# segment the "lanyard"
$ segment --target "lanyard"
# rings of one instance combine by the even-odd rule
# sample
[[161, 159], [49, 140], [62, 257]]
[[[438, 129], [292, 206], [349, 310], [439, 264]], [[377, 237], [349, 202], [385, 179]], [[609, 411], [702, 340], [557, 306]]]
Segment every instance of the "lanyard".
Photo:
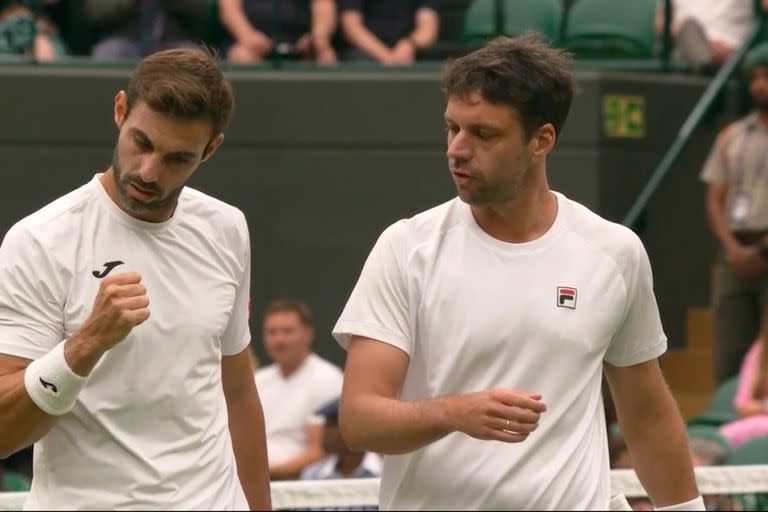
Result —
[[[754, 126], [746, 131], [745, 135], [742, 137], [742, 141], [740, 146], [739, 165], [737, 169], [737, 178], [735, 189], [741, 192], [743, 183], [745, 179], [746, 172], [745, 165], [745, 160], [748, 147], [748, 143], [755, 129]], [[764, 148], [761, 157], [758, 161], [759, 162], [754, 177], [759, 178], [761, 177], [768, 161], [768, 141], [765, 141]]]

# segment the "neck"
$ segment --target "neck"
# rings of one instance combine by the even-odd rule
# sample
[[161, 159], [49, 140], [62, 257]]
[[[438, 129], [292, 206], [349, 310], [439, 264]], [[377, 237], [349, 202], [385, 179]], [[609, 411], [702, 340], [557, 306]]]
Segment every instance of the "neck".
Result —
[[299, 359], [292, 361], [284, 363], [279, 364], [280, 371], [285, 378], [289, 377], [297, 371], [302, 365], [306, 360], [310, 353], [306, 353]]
[[544, 235], [553, 224], [557, 214], [557, 200], [550, 190], [544, 173], [542, 171], [539, 178], [535, 178], [531, 183], [524, 183], [519, 195], [515, 198], [506, 202], [480, 206], [471, 206], [472, 212], [479, 226], [491, 236], [499, 240], [510, 243], [522, 243], [532, 241]]
[[339, 455], [339, 460], [337, 464], [337, 471], [343, 475], [348, 476], [354, 473], [361, 465], [365, 454], [361, 452], [346, 452], [346, 453]]

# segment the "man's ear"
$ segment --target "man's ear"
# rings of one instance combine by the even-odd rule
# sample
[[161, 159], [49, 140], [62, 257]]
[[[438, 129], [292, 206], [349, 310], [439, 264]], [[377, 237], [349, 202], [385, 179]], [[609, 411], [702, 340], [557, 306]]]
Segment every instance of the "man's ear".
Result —
[[120, 129], [127, 115], [127, 97], [125, 91], [121, 89], [116, 95], [114, 99], [114, 120], [116, 125], [118, 129]]
[[224, 133], [220, 133], [210, 141], [206, 147], [203, 153], [202, 157], [201, 162], [204, 162], [209, 159], [222, 143], [224, 138]]

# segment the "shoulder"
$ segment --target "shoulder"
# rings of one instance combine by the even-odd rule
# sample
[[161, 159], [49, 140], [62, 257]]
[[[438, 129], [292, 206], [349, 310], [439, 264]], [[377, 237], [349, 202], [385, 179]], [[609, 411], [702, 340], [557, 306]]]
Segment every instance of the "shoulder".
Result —
[[257, 383], [262, 383], [271, 380], [275, 376], [277, 369], [276, 364], [270, 364], [270, 365], [257, 369], [254, 373], [254, 378]]
[[239, 243], [248, 242], [248, 225], [244, 213], [236, 207], [193, 188], [185, 187], [180, 198], [180, 204], [183, 208], [182, 213], [185, 222], [193, 223], [200, 229], [207, 232], [215, 238], [222, 235], [227, 237], [230, 241]]
[[383, 231], [379, 241], [387, 243], [401, 253], [408, 252], [415, 247], [422, 244], [439, 238], [446, 233], [456, 227], [465, 224], [467, 219], [464, 209], [468, 208], [458, 197], [408, 218], [403, 218], [392, 224]]
[[327, 360], [316, 354], [312, 353], [309, 357], [309, 362], [312, 368], [313, 373], [318, 376], [334, 378], [343, 376], [343, 372], [339, 367]]
[[588, 247], [599, 252], [613, 261], [622, 273], [626, 274], [638, 265], [640, 259], [645, 257], [645, 249], [642, 242], [636, 233], [624, 225], [605, 219], [585, 206], [575, 201], [568, 199], [561, 195], [563, 202], [563, 207], [567, 209], [567, 214], [570, 231], [581, 239]]

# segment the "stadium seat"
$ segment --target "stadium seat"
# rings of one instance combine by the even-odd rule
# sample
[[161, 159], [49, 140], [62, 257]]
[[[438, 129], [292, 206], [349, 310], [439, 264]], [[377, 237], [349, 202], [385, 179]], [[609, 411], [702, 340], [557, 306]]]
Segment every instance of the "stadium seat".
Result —
[[689, 439], [701, 439], [715, 442], [728, 454], [731, 450], [730, 444], [728, 441], [720, 432], [719, 427], [710, 425], [692, 425], [687, 427], [687, 434]]
[[733, 401], [738, 385], [738, 377], [733, 377], [720, 384], [716, 390], [707, 410], [688, 421], [688, 426], [699, 425], [706, 425], [719, 426], [725, 423], [739, 419], [735, 411], [733, 405]]
[[578, 0], [570, 9], [566, 22], [563, 45], [570, 50], [579, 58], [609, 58], [616, 59], [639, 58], [650, 58], [654, 56], [654, 49], [657, 39], [654, 27], [654, 19], [657, 2], [653, 0], [633, 0], [629, 2], [622, 2], [619, 9], [615, 0]]
[[560, 29], [563, 12], [561, 0], [500, 0], [501, 12], [503, 16], [503, 23], [497, 24], [498, 0], [473, 0], [468, 7], [464, 17], [462, 35], [465, 42], [472, 44], [480, 44], [495, 36], [499, 35], [497, 31], [500, 25], [504, 35], [514, 36], [529, 32], [537, 32], [554, 44], [559, 44]]
[[[726, 458], [725, 465], [763, 465], [768, 464], [768, 436], [761, 436], [748, 441], [737, 448]], [[734, 498], [739, 506], [733, 510], [768, 510], [768, 493], [751, 493], [735, 495]]]

